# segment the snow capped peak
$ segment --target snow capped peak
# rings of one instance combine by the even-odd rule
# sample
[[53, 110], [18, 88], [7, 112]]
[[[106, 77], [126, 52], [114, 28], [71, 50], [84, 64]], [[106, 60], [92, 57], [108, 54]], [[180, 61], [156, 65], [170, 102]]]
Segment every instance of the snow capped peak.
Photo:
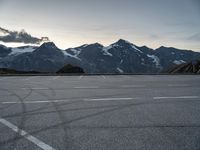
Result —
[[121, 39], [118, 40], [118, 41], [110, 45], [109, 47], [120, 47], [121, 48], [126, 47], [131, 48], [140, 53], [144, 53], [136, 47], [137, 46], [128, 41]]
[[58, 49], [56, 45], [52, 42], [47, 42], [45, 43], [44, 43], [40, 46], [44, 48], [54, 49]]
[[118, 41], [110, 45], [128, 45], [126, 44], [130, 45], [133, 43], [130, 43], [130, 42], [123, 39], [119, 39]]
[[123, 39], [119, 39], [118, 41], [110, 45], [121, 45], [119, 46], [124, 45], [132, 45], [132, 43], [130, 43], [130, 42]]

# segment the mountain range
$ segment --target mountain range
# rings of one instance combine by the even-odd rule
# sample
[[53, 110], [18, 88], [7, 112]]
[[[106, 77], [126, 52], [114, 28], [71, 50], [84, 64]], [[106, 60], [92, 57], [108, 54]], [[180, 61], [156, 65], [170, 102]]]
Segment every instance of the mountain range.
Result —
[[77, 47], [64, 50], [59, 49], [53, 42], [49, 42], [45, 43], [38, 47], [32, 46], [28, 46], [13, 48], [7, 47], [3, 45], [0, 45], [0, 68], [6, 68], [24, 71], [54, 72], [58, 71], [61, 68], [67, 64], [78, 66], [83, 68], [84, 72], [89, 74], [104, 73], [114, 73], [118, 74], [129, 73], [159, 73], [165, 71], [174, 66], [185, 63], [195, 60], [200, 60], [200, 53], [189, 50], [183, 50], [171, 47], [165, 47], [163, 46], [157, 49], [152, 49], [145, 46], [140, 47], [133, 44], [125, 40], [121, 39], [116, 42], [106, 47], [101, 44], [97, 43], [91, 44], [87, 44]]

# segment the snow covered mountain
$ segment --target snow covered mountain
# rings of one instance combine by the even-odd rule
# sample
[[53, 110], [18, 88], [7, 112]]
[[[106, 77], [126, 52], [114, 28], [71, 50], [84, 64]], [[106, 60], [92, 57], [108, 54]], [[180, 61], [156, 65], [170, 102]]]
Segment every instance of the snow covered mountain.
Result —
[[105, 47], [98, 43], [93, 44], [89, 45], [85, 45], [75, 48], [66, 49], [66, 53], [75, 58], [79, 60], [79, 63], [75, 64], [84, 68], [86, 72], [91, 73], [157, 73], [167, 69], [176, 65], [182, 63], [188, 62], [192, 60], [200, 59], [200, 53], [191, 51], [177, 49], [173, 48], [161, 47], [155, 50], [149, 48], [145, 46], [139, 47], [125, 40], [120, 39], [120, 40], [114, 43], [107, 47]]
[[8, 68], [25, 71], [55, 72], [67, 64], [78, 66], [82, 67], [86, 73], [157, 73], [179, 64], [187, 62], [194, 60], [200, 59], [200, 53], [186, 50], [181, 50], [173, 48], [161, 47], [155, 50], [152, 49], [145, 46], [139, 47], [125, 40], [120, 39], [116, 42], [106, 47], [98, 43], [91, 44], [87, 45], [83, 45], [79, 47], [71, 48], [64, 50], [57, 48], [55, 44], [51, 42], [45, 43], [39, 47], [30, 47], [32, 46], [13, 48], [8, 48], [4, 46], [0, 45], [0, 68]]
[[78, 65], [84, 68], [85, 72], [94, 73], [144, 73], [157, 72], [159, 68], [157, 68], [156, 64], [153, 62], [154, 60], [148, 56], [134, 45], [124, 40], [120, 40], [115, 43], [111, 44], [110, 46], [106, 47], [98, 43], [93, 44], [89, 45], [83, 45], [83, 46], [71, 49], [67, 49], [66, 52], [80, 60]]
[[[50, 42], [49, 43], [45, 43], [43, 44], [39, 47], [30, 47], [32, 46], [15, 48], [10, 48], [10, 53], [7, 54], [7, 56], [1, 57], [0, 60], [0, 67], [3, 68], [8, 68], [23, 71], [30, 71], [49, 72], [54, 72], [61, 68], [64, 64], [64, 55], [62, 51], [56, 47], [54, 43]], [[0, 54], [2, 50], [0, 48]]]

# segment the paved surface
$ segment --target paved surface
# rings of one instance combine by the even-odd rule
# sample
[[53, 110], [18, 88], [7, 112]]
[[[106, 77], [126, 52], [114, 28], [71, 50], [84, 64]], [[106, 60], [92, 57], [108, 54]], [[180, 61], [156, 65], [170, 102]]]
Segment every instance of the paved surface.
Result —
[[160, 76], [138, 76], [74, 76], [58, 77], [54, 76], [30, 77], [0, 77], [0, 150], [21, 150], [25, 149], [30, 150], [41, 149], [48, 150], [52, 149], [65, 150], [157, 150], [200, 150], [200, 76], [168, 76], [164, 75]]

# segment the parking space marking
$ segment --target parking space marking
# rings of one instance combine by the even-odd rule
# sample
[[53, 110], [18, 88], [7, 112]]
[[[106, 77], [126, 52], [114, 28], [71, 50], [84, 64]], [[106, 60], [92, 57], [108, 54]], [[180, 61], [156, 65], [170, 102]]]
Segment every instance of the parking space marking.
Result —
[[173, 97], [154, 97], [152, 98], [157, 100], [160, 99], [196, 99], [200, 97], [198, 96], [175, 96]]
[[125, 88], [137, 88], [142, 87], [140, 88], [145, 87], [147, 86], [144, 85], [124, 85], [120, 87]]
[[22, 102], [18, 101], [2, 102], [0, 103], [5, 104], [21, 104], [22, 103], [27, 104], [31, 104], [44, 103], [51, 103], [51, 102], [55, 103], [68, 102], [71, 100], [42, 100], [40, 101], [26, 101]]
[[25, 131], [21, 129], [20, 129], [16, 126], [10, 122], [2, 118], [0, 118], [0, 123], [1, 123], [11, 129], [15, 132], [17, 133], [26, 139], [33, 143], [39, 147], [44, 150], [54, 150], [56, 149], [46, 144], [40, 140], [33, 136], [29, 134]]
[[125, 100], [129, 100], [140, 99], [138, 98], [132, 98], [128, 97], [130, 98], [106, 98], [92, 99], [84, 99], [84, 101], [112, 101]]
[[23, 90], [31, 90], [29, 89], [36, 90], [49, 90], [49, 88], [35, 87], [37, 88], [20, 88]]
[[183, 87], [190, 86], [187, 84], [169, 84], [166, 86], [173, 87], [177, 87], [175, 86]]
[[100, 87], [97, 86], [90, 86], [86, 87], [74, 87], [74, 89], [96, 89]]
[[[94, 101], [115, 101], [132, 100], [139, 100], [143, 98], [141, 97], [122, 97], [116, 98], [118, 97], [113, 97], [111, 98], [93, 98], [81, 99], [73, 100], [65, 99], [61, 100], [63, 99], [58, 100], [54, 99], [56, 100], [44, 100], [22, 101], [24, 102], [16, 101], [6, 101], [0, 102], [2, 104], [20, 104], [22, 103], [27, 104], [31, 104], [48, 103], [62, 103], [74, 101], [80, 101], [78, 102], [84, 101], [82, 102], [87, 101], [85, 102]], [[172, 97], [151, 97], [150, 99], [158, 100], [167, 99], [196, 99], [200, 98], [199, 96], [176, 96]]]

